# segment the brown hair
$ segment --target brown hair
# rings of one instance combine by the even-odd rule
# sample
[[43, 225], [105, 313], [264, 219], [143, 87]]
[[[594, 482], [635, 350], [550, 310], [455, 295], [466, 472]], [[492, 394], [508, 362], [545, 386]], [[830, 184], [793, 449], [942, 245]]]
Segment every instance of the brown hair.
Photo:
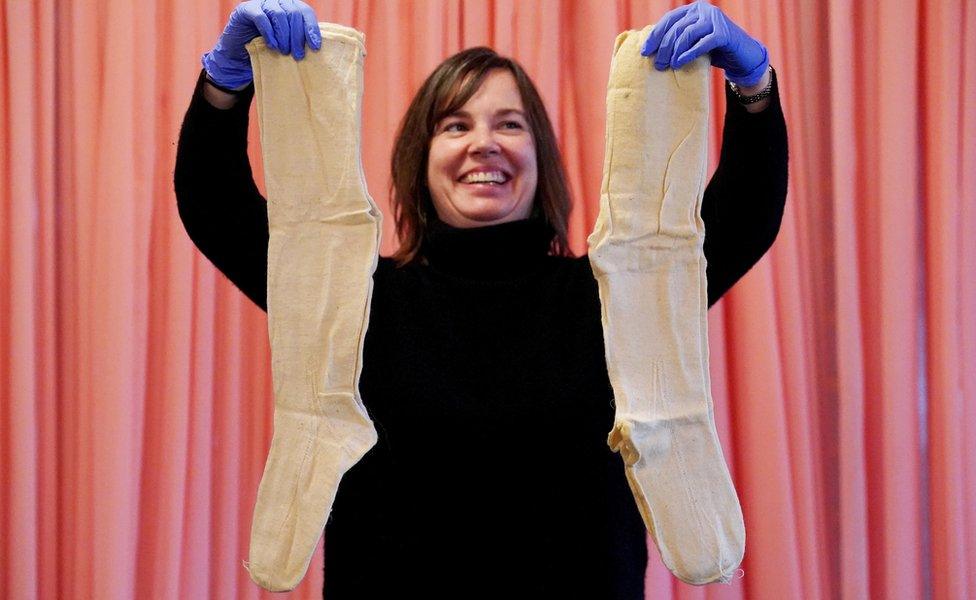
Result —
[[427, 184], [428, 153], [435, 126], [440, 120], [458, 110], [475, 94], [491, 69], [507, 68], [515, 78], [535, 145], [538, 180], [531, 217], [542, 217], [553, 233], [549, 251], [555, 255], [571, 255], [567, 240], [567, 225], [571, 204], [571, 198], [554, 132], [541, 98], [526, 72], [516, 61], [499, 55], [488, 47], [475, 47], [460, 52], [443, 61], [424, 82], [413, 99], [401, 122], [392, 153], [390, 195], [400, 247], [392, 256], [399, 267], [418, 260], [427, 225], [428, 215], [436, 215]]

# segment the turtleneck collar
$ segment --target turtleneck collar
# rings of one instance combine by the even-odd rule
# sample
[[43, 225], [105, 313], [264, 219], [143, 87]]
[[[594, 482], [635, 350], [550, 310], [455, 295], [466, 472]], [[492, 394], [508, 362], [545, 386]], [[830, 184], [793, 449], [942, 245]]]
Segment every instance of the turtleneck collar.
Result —
[[516, 279], [532, 272], [546, 257], [554, 233], [551, 228], [542, 218], [538, 217], [472, 228], [458, 228], [445, 223], [435, 216], [428, 222], [427, 231], [421, 251], [431, 268], [459, 278], [481, 280], [507, 280]]

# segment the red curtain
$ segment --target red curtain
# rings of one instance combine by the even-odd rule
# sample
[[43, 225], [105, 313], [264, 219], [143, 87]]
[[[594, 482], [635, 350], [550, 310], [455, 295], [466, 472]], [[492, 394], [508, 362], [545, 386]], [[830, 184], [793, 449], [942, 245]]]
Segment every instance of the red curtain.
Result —
[[[652, 542], [647, 578], [648, 598], [964, 598], [976, 595], [976, 240], [976, 3], [963, 1], [743, 0], [717, 4], [767, 47], [779, 77], [790, 137], [790, 189], [782, 228], [773, 249], [709, 312], [711, 368], [717, 425], [743, 506], [747, 533], [745, 575], [730, 586], [690, 587], [665, 571]], [[0, 585], [4, 598], [271, 597], [251, 582], [244, 569], [254, 500], [271, 437], [272, 400], [266, 316], [224, 279], [190, 243], [177, 214], [172, 182], [176, 137], [205, 51], [212, 47], [235, 3], [225, 0], [122, 0], [37, 2], [4, 0], [0, 5]], [[487, 45], [520, 61], [536, 81], [557, 130], [576, 204], [571, 221], [572, 248], [580, 254], [596, 217], [604, 146], [605, 86], [615, 34], [656, 22], [674, 3], [660, 0], [335, 2], [312, 1], [319, 18], [363, 30], [367, 43], [363, 149], [369, 189], [387, 213], [388, 161], [395, 129], [418, 85], [441, 60], [466, 46]], [[724, 107], [721, 71], [714, 70], [712, 166], [717, 158]], [[294, 598], [321, 597], [321, 546]], [[386, 218], [382, 254], [394, 251], [393, 218]], [[252, 164], [261, 179], [257, 129], [252, 125]]]

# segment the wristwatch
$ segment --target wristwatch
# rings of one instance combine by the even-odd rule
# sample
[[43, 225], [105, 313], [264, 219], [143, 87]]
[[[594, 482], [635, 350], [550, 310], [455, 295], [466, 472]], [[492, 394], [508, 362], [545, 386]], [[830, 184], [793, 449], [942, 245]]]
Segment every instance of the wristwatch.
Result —
[[760, 101], [770, 96], [771, 92], [773, 75], [774, 71], [771, 65], [767, 68], [770, 75], [770, 79], [766, 86], [758, 93], [750, 96], [743, 96], [738, 86], [729, 80], [729, 85], [733, 93], [741, 105], [749, 105]]

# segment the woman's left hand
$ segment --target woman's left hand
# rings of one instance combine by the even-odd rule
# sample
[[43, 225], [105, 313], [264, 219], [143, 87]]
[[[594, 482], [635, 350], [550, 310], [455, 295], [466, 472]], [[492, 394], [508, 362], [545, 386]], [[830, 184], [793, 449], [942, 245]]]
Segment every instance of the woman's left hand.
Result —
[[741, 87], [752, 87], [760, 81], [765, 73], [769, 62], [767, 49], [757, 40], [751, 37], [731, 20], [719, 9], [703, 0], [699, 0], [667, 12], [653, 28], [641, 51], [641, 55], [648, 56], [657, 53], [653, 63], [658, 70], [669, 68], [677, 69], [705, 53], [710, 53], [712, 64], [725, 70], [727, 79]]

